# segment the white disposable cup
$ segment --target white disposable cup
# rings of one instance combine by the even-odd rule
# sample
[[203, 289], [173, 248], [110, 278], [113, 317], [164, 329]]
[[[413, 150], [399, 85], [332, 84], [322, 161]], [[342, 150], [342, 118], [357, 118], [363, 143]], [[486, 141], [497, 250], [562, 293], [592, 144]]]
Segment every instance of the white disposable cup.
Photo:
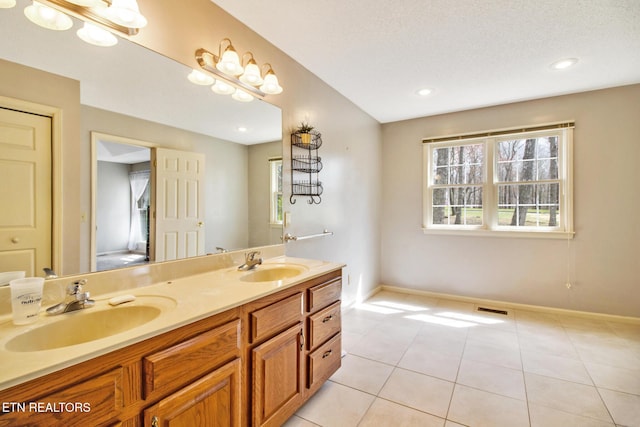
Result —
[[44, 278], [34, 277], [18, 279], [10, 281], [11, 296], [13, 323], [16, 325], [21, 325], [33, 323], [37, 321], [42, 299], [43, 291]]

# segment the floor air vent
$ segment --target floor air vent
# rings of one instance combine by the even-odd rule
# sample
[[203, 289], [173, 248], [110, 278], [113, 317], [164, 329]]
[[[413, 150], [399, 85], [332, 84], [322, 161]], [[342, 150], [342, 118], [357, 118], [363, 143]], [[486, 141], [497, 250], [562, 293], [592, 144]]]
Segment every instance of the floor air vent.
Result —
[[496, 309], [484, 307], [477, 307], [477, 311], [503, 315], [508, 315], [508, 311], [499, 309]]

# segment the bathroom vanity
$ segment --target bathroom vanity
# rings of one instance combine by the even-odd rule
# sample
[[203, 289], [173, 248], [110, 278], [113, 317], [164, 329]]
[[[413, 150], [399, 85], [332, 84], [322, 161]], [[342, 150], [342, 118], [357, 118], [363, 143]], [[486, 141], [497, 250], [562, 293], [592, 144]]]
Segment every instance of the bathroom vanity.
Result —
[[[102, 308], [108, 310], [153, 304], [144, 299], [150, 296], [175, 300], [175, 306], [166, 304], [156, 319], [127, 331], [92, 341], [55, 348], [55, 343], [42, 350], [23, 349], [7, 335], [1, 339], [4, 369], [10, 369], [22, 359], [29, 367], [17, 379], [3, 378], [7, 385], [11, 380], [16, 384], [0, 391], [3, 412], [0, 416], [0, 426], [46, 425], [77, 426], [279, 426], [288, 418], [341, 366], [341, 324], [340, 309], [342, 264], [296, 261], [295, 265], [301, 272], [293, 277], [273, 280], [293, 264], [281, 259], [272, 264], [266, 263], [252, 272], [238, 272], [235, 267], [136, 289], [139, 299], [121, 306]], [[69, 313], [60, 316], [74, 316], [78, 323], [67, 333], [71, 335], [83, 328], [82, 314]], [[10, 327], [4, 322], [0, 327], [2, 335]], [[39, 365], [35, 362], [34, 353], [43, 361]], [[16, 334], [34, 333], [26, 328]]]

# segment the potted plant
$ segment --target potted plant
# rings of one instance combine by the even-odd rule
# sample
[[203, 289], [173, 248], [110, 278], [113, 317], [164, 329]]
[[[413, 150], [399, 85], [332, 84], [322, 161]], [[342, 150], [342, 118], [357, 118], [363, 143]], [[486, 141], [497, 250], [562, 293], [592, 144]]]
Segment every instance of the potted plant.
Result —
[[296, 131], [296, 132], [300, 137], [303, 144], [310, 144], [311, 140], [312, 137], [311, 132], [314, 128], [315, 127], [311, 126], [306, 122], [301, 122]]

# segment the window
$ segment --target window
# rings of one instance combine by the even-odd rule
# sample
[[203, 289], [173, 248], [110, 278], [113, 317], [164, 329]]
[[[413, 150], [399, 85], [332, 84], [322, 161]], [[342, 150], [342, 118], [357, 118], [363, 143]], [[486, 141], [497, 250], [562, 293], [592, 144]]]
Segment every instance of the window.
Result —
[[282, 183], [282, 159], [280, 158], [269, 160], [270, 174], [270, 222], [273, 224], [283, 224]]
[[424, 198], [424, 226], [425, 232], [509, 235], [525, 234], [540, 237], [566, 237], [572, 234], [571, 159], [572, 133], [573, 123], [564, 123], [517, 131], [497, 131], [480, 134], [424, 140], [425, 167]]

